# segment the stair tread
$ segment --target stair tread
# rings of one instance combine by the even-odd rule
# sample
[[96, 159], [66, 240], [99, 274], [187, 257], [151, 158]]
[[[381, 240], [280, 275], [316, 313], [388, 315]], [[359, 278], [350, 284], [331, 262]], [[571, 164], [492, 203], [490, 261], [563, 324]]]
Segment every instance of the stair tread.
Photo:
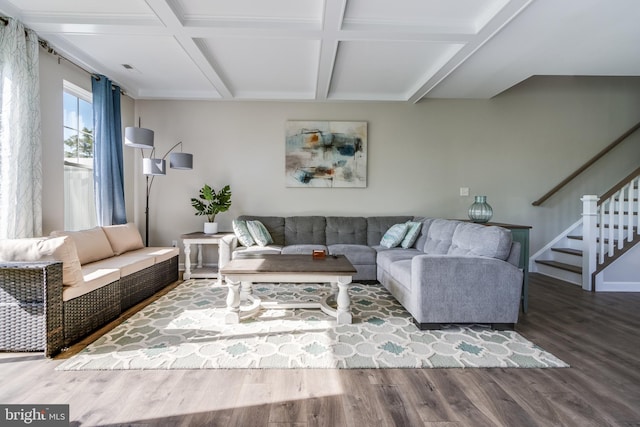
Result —
[[582, 272], [582, 267], [580, 266], [573, 265], [552, 260], [537, 260], [534, 262], [541, 264], [547, 265], [550, 266], [579, 274], [583, 273]]
[[578, 256], [582, 256], [583, 255], [583, 251], [578, 249], [568, 248], [555, 248], [555, 247], [550, 249], [553, 251], [569, 254]]

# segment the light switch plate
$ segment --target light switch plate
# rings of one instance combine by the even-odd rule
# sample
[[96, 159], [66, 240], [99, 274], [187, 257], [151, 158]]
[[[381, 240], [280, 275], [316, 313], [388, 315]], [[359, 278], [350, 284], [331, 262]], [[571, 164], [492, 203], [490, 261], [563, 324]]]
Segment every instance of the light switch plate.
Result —
[[460, 187], [460, 196], [469, 196], [470, 192], [470, 189], [467, 187]]

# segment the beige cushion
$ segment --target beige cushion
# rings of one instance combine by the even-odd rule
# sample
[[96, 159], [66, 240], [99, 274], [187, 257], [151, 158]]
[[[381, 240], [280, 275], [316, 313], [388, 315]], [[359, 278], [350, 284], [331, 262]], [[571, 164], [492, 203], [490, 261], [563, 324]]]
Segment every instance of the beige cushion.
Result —
[[83, 277], [80, 263], [74, 242], [67, 236], [60, 237], [17, 239], [0, 240], [0, 260], [7, 261], [21, 261], [25, 262], [44, 261], [61, 261], [63, 264], [63, 284], [67, 286], [80, 286], [83, 282]]
[[144, 247], [146, 248], [139, 249], [127, 254], [127, 256], [144, 256], [153, 258], [156, 264], [167, 260], [179, 255], [179, 249], [174, 247]]
[[120, 270], [117, 268], [108, 268], [98, 265], [98, 263], [93, 263], [82, 267], [84, 282], [81, 286], [63, 288], [63, 301], [68, 301], [107, 285], [120, 279]]
[[72, 238], [77, 250], [79, 260], [82, 265], [114, 256], [114, 253], [109, 242], [106, 235], [101, 227], [96, 227], [88, 230], [76, 231], [55, 231], [50, 234], [53, 236], [68, 236]]
[[119, 225], [103, 226], [102, 228], [106, 235], [112, 248], [113, 252], [117, 255], [133, 250], [143, 248], [144, 246], [141, 236], [134, 223], [126, 223], [128, 224]]

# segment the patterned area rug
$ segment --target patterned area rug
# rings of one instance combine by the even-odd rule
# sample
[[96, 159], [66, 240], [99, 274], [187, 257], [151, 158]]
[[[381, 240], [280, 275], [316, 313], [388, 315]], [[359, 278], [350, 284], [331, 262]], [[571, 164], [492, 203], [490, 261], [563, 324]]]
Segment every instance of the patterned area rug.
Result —
[[[532, 368], [565, 367], [569, 365], [512, 331], [496, 331], [480, 326], [452, 326], [442, 330], [421, 331], [414, 325], [409, 314], [381, 285], [352, 284], [349, 289], [352, 305], [353, 325], [337, 325], [334, 319], [319, 310], [309, 309], [271, 309], [261, 311], [256, 318], [245, 320], [235, 325], [226, 325], [223, 320], [226, 304], [227, 288], [217, 286], [213, 280], [189, 280], [148, 306], [68, 360], [58, 366], [56, 370], [203, 369], [251, 368], [414, 368], [509, 367]], [[253, 293], [264, 301], [273, 300], [318, 301], [322, 292], [329, 292], [329, 285], [256, 284]]]

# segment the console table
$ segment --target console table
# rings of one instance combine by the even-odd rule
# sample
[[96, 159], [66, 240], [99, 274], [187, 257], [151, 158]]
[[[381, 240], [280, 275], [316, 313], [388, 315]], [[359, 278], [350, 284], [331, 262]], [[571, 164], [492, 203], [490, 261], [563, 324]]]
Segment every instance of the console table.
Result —
[[[229, 233], [206, 234], [202, 232], [194, 232], [181, 235], [184, 247], [185, 261], [185, 270], [183, 274], [183, 279], [186, 280], [193, 278], [217, 278], [219, 283], [221, 281], [218, 272], [218, 267], [219, 263], [212, 267], [204, 267], [203, 264], [202, 245], [219, 245], [220, 240]], [[197, 244], [197, 262], [196, 267], [192, 269], [191, 264], [191, 244]]]

